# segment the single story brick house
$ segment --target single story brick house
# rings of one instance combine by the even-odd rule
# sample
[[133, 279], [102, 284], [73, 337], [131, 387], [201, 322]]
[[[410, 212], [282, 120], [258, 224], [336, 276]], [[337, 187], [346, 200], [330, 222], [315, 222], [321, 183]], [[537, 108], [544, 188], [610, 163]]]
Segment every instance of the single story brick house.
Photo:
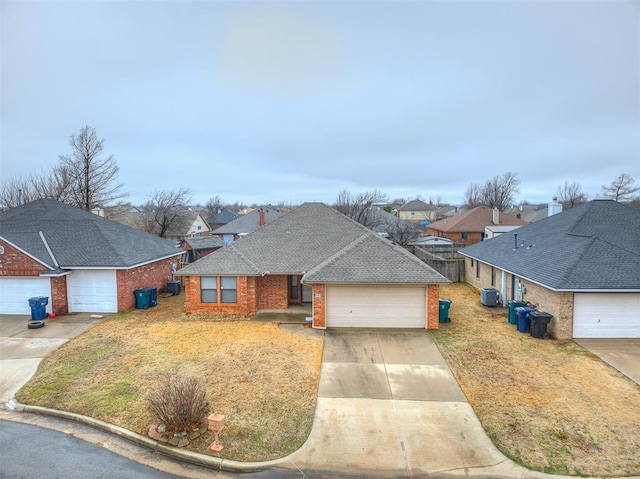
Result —
[[438, 329], [439, 285], [450, 281], [405, 250], [333, 209], [321, 203], [306, 203], [268, 223], [239, 241], [231, 243], [178, 271], [177, 275], [184, 277], [186, 313], [237, 313], [252, 314], [262, 309], [286, 309], [293, 305], [308, 304], [312, 313], [312, 326], [316, 328], [339, 327], [390, 327]]
[[74, 207], [49, 199], [40, 199], [0, 213], [0, 314], [30, 314], [29, 297], [48, 296], [47, 312], [61, 314], [80, 312], [117, 312], [135, 308], [135, 290], [144, 287], [155, 287], [163, 291], [182, 250], [172, 242]]
[[457, 244], [470, 245], [480, 242], [485, 238], [485, 228], [490, 225], [499, 226], [521, 226], [528, 223], [518, 217], [484, 206], [480, 206], [464, 212], [457, 216], [449, 217], [439, 220], [430, 224], [425, 228], [428, 235], [447, 238], [453, 241]]
[[534, 305], [538, 310], [553, 314], [548, 330], [557, 339], [584, 338], [640, 338], [640, 210], [609, 200], [594, 200], [488, 240], [464, 248], [459, 252], [465, 256], [466, 281], [478, 288], [496, 288], [503, 304], [512, 299], [526, 301]]

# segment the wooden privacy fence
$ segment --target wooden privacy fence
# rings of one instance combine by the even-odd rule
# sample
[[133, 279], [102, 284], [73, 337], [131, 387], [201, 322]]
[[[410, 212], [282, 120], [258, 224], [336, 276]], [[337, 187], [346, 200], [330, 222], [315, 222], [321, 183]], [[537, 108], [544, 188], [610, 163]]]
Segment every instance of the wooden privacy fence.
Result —
[[428, 265], [453, 282], [465, 282], [465, 265], [464, 258], [458, 251], [463, 245], [438, 245], [436, 246], [408, 246], [407, 249]]

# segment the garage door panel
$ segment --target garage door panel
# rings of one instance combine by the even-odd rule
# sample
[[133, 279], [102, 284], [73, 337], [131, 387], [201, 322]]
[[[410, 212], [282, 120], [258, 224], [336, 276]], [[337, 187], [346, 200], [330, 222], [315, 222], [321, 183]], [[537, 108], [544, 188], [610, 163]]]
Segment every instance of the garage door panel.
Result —
[[426, 324], [426, 288], [420, 287], [365, 286], [329, 286], [327, 290], [327, 309], [326, 314], [328, 327], [395, 327], [424, 328]]
[[117, 293], [116, 272], [113, 270], [74, 270], [67, 278], [68, 283], [69, 307], [70, 312], [117, 312]]
[[46, 307], [46, 311], [50, 313], [52, 310], [52, 303], [50, 283], [50, 279], [41, 277], [32, 277], [12, 278], [4, 277], [0, 279], [0, 314], [18, 314], [31, 315], [31, 310], [27, 299], [33, 297], [49, 297], [49, 302]]
[[640, 337], [640, 293], [575, 293], [574, 301], [573, 337], [578, 338], [633, 338]]

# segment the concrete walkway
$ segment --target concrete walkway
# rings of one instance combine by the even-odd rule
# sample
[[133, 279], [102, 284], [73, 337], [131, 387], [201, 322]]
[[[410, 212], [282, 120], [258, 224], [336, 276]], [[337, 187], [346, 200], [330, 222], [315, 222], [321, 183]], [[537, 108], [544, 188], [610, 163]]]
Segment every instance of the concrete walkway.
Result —
[[577, 343], [599, 357], [604, 361], [640, 385], [640, 338], [586, 338], [584, 339], [575, 339]]

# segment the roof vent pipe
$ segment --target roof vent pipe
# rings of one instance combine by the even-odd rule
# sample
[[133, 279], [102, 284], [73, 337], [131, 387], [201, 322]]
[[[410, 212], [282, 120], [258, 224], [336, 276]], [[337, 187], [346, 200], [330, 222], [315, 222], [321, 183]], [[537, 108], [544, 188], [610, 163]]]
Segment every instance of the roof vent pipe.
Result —
[[517, 238], [518, 234], [516, 233], [514, 233], [514, 238], [515, 248], [513, 249], [518, 249], [518, 245]]

